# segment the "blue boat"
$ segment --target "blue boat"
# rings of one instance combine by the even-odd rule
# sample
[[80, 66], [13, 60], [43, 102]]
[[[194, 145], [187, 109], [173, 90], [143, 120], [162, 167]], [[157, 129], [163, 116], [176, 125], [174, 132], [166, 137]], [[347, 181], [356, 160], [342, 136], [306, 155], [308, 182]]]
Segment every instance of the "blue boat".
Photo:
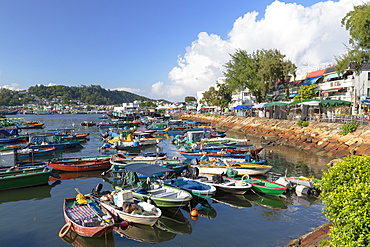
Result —
[[51, 148], [53, 147], [57, 149], [61, 149], [72, 148], [76, 147], [80, 145], [80, 141], [63, 141], [61, 137], [62, 136], [55, 135], [49, 134], [51, 135], [31, 135], [29, 139], [29, 146], [32, 148]]
[[21, 136], [15, 135], [10, 134], [6, 129], [0, 129], [0, 143], [9, 143], [18, 142], [22, 140], [23, 138]]

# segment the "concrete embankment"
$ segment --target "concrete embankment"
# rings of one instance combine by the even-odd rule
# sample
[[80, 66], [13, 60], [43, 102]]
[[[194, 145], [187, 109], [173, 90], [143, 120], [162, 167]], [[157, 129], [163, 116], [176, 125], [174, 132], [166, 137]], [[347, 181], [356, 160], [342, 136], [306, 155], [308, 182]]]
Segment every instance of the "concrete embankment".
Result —
[[342, 130], [342, 123], [312, 122], [306, 127], [298, 126], [296, 121], [271, 119], [251, 117], [224, 116], [195, 114], [183, 115], [181, 117], [189, 120], [213, 123], [218, 129], [229, 130], [242, 133], [253, 136], [263, 138], [265, 143], [273, 143], [293, 147], [320, 155], [338, 158], [346, 156], [350, 154], [361, 155], [370, 155], [370, 127], [361, 125], [353, 132], [346, 135], [341, 134]]

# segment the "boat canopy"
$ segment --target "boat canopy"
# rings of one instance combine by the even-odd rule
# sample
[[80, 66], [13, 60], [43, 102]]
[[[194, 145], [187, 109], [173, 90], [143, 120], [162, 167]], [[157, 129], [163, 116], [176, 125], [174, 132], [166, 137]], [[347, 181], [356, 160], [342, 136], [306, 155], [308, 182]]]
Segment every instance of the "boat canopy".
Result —
[[149, 177], [155, 174], [169, 172], [173, 171], [174, 170], [165, 167], [153, 164], [143, 163], [135, 163], [133, 164], [129, 164], [124, 167], [126, 169], [124, 170], [135, 172], [143, 175]]

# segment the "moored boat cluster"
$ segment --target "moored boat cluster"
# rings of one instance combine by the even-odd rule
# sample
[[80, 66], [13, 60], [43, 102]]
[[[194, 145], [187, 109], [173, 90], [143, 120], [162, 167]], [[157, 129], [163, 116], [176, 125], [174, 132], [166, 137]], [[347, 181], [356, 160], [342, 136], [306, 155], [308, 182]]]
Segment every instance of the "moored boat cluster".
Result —
[[[46, 179], [26, 183], [24, 177], [13, 184], [23, 183], [22, 186], [5, 187], [6, 181], [11, 181], [16, 171], [25, 174], [32, 173], [30, 166], [19, 161], [27, 150], [34, 153], [27, 157], [50, 155], [57, 149], [72, 148], [68, 143], [74, 142], [81, 145], [88, 140], [86, 135], [65, 130], [45, 133], [30, 134], [26, 137], [28, 141], [22, 145], [15, 145], [11, 148], [4, 146], [3, 150], [11, 153], [16, 158], [1, 170], [0, 189], [4, 190], [47, 183], [49, 176], [56, 178], [64, 173], [95, 171], [99, 170], [113, 187], [107, 190], [103, 189], [101, 184], [93, 185], [91, 193], [83, 194], [77, 190], [77, 196], [65, 198], [63, 212], [66, 223], [58, 233], [62, 239], [73, 232], [86, 237], [98, 237], [115, 231], [121, 235], [134, 238], [132, 229], [140, 225], [152, 227], [160, 225], [162, 220], [169, 216], [174, 217], [175, 214], [166, 213], [172, 209], [186, 209], [194, 220], [203, 214], [211, 215], [215, 213], [207, 200], [213, 200], [232, 205], [235, 198], [242, 198], [245, 202], [272, 208], [286, 208], [278, 198], [285, 195], [289, 189], [304, 179], [281, 176], [286, 183], [268, 180], [260, 177], [274, 169], [262, 155], [263, 147], [257, 147], [247, 140], [226, 138], [225, 133], [215, 130], [213, 126], [200, 123], [162, 121], [156, 124], [127, 125], [123, 127], [94, 127], [104, 131], [101, 135], [102, 143], [95, 156], [78, 156], [71, 158], [52, 158], [32, 168], [45, 168], [41, 171], [46, 174]], [[165, 153], [155, 152], [145, 152], [146, 148], [158, 145], [166, 135], [179, 149], [178, 156], [170, 156]], [[312, 184], [296, 190], [302, 193], [310, 193], [308, 189]], [[32, 176], [22, 175], [30, 180]]]

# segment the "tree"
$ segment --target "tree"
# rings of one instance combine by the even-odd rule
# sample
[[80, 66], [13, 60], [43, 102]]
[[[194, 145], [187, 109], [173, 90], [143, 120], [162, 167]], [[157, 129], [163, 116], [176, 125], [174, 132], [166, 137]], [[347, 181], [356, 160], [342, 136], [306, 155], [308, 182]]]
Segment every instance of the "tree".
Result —
[[336, 58], [337, 65], [336, 70], [341, 72], [345, 71], [350, 64], [352, 66], [357, 74], [359, 74], [361, 70], [363, 62], [368, 62], [369, 58], [370, 44], [370, 4], [366, 2], [366, 4], [355, 6], [353, 11], [348, 12], [342, 20], [341, 22], [342, 26], [345, 26], [346, 30], [349, 31], [350, 36], [349, 43], [346, 53]]
[[186, 96], [185, 99], [185, 103], [195, 102], [198, 100], [193, 96]]
[[285, 59], [286, 56], [282, 54], [276, 49], [271, 49], [269, 50], [263, 50], [258, 54], [260, 54], [258, 74], [262, 81], [269, 83], [268, 87], [271, 87], [273, 83], [279, 82], [282, 86], [283, 89], [285, 89], [286, 95], [285, 99], [288, 100], [290, 94], [289, 90], [290, 82], [290, 77], [293, 76], [295, 77], [296, 70], [297, 68], [294, 63], [289, 60]]
[[310, 85], [302, 85], [299, 89], [298, 94], [294, 97], [294, 101], [305, 100], [312, 99], [317, 97], [317, 92], [318, 86], [317, 84], [314, 84]]
[[264, 101], [269, 88], [276, 82], [280, 82], [286, 90], [286, 97], [289, 97], [289, 78], [291, 75], [295, 75], [296, 67], [291, 61], [286, 59], [285, 56], [275, 49], [269, 50], [258, 50], [250, 55], [244, 50], [238, 50], [233, 54], [231, 54], [231, 59], [225, 66], [227, 70], [224, 74], [226, 78], [225, 82], [231, 92], [239, 92], [247, 88], [254, 97], [256, 97], [256, 101], [260, 102]]
[[230, 102], [232, 97], [231, 93], [226, 84], [221, 84], [217, 84], [218, 90], [214, 87], [210, 87], [208, 91], [207, 91], [203, 94], [203, 98], [199, 101], [204, 106], [217, 106], [221, 108], [226, 108]]
[[333, 223], [330, 234], [330, 242], [331, 246], [370, 246], [370, 230], [369, 226], [370, 216], [370, 157], [366, 156], [356, 156], [352, 155], [345, 158], [334, 166], [330, 167], [323, 175], [322, 181], [318, 185], [322, 191], [321, 196], [325, 201], [326, 207], [325, 212], [329, 221]]

